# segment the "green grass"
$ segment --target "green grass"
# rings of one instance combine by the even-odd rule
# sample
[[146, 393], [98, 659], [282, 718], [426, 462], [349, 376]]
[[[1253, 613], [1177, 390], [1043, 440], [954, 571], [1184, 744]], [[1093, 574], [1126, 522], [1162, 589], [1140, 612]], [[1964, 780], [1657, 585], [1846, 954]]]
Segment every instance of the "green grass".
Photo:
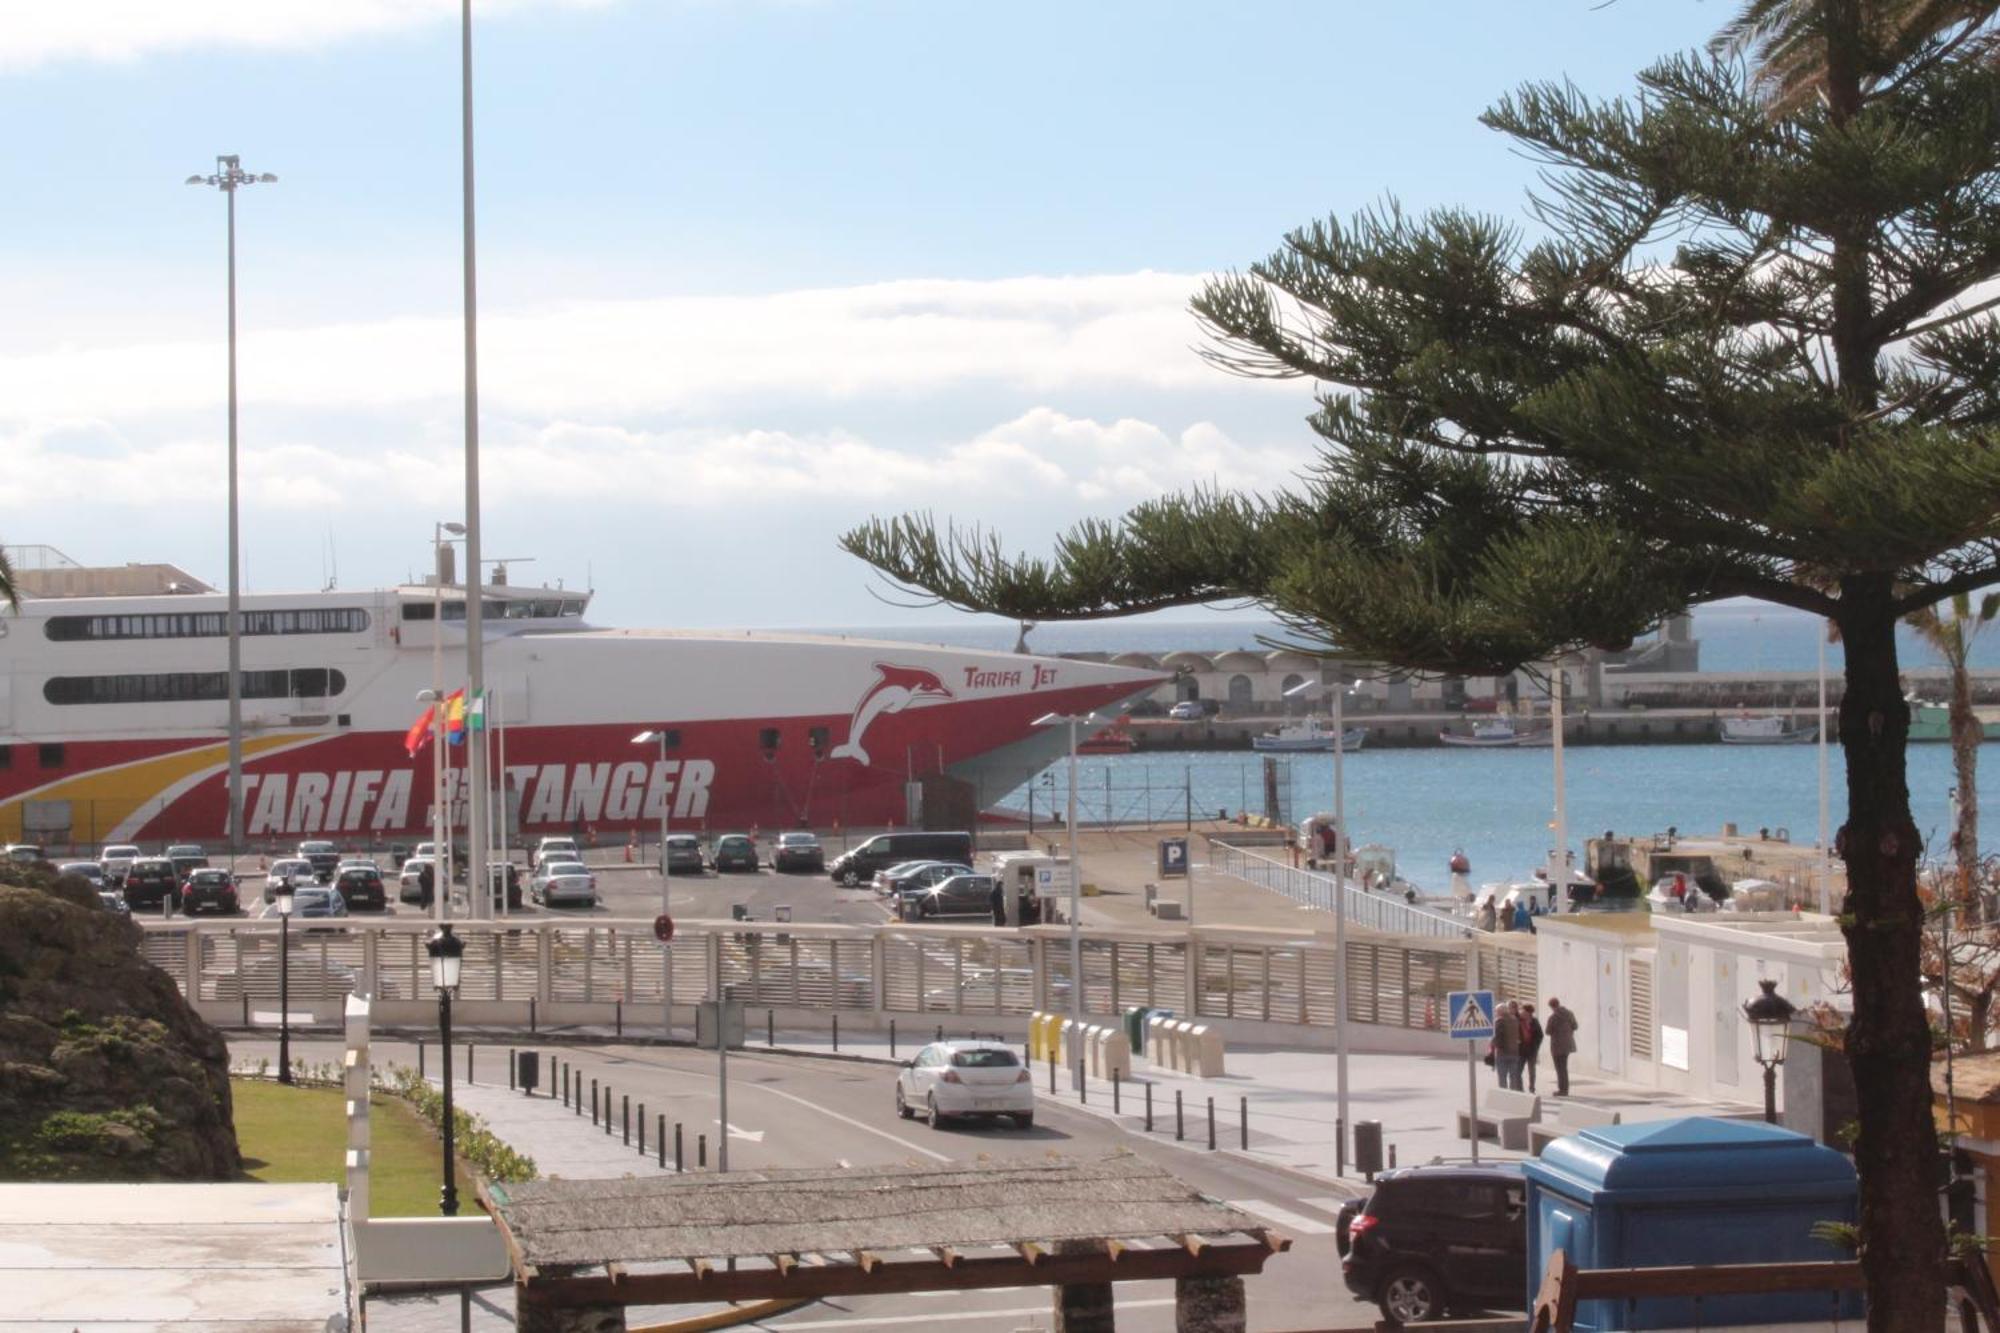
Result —
[[[233, 1080], [234, 1123], [247, 1178], [269, 1182], [344, 1182], [346, 1135], [344, 1095], [339, 1089], [283, 1086], [268, 1080]], [[437, 1215], [442, 1172], [442, 1145], [429, 1126], [398, 1098], [376, 1095], [371, 1102], [370, 1214], [381, 1217]], [[462, 1214], [471, 1203], [473, 1176], [462, 1160], [456, 1171]]]

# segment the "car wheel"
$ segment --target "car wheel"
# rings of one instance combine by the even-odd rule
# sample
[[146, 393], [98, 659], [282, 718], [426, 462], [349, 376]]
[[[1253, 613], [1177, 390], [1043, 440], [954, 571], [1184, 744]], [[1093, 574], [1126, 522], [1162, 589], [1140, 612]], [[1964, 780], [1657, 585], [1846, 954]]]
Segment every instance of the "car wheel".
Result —
[[941, 1129], [945, 1122], [945, 1118], [939, 1110], [934, 1093], [927, 1098], [927, 1124], [934, 1130]]
[[906, 1102], [900, 1082], [895, 1087], [894, 1103], [898, 1117], [905, 1120], [914, 1118], [914, 1113]]
[[1382, 1313], [1389, 1322], [1400, 1324], [1424, 1322], [1442, 1317], [1446, 1307], [1443, 1291], [1437, 1280], [1428, 1270], [1414, 1264], [1404, 1264], [1393, 1268], [1383, 1280], [1378, 1301]]
[[1018, 1115], [1014, 1117], [1016, 1127], [1020, 1130], [1025, 1131], [1033, 1128], [1035, 1119], [1032, 1113]]

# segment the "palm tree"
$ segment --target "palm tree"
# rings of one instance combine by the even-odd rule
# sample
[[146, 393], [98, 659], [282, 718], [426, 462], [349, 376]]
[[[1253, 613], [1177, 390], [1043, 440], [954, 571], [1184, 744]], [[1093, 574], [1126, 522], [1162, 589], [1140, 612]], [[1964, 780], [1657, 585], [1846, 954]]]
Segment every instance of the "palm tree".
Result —
[[0, 547], [0, 603], [4, 603], [6, 610], [19, 611], [19, 591], [14, 572], [4, 547]]
[[1953, 755], [1957, 795], [1957, 822], [1950, 839], [1959, 869], [1957, 894], [1962, 912], [1977, 920], [1977, 900], [1972, 891], [1980, 869], [1976, 777], [1978, 749], [1984, 738], [1983, 725], [1973, 710], [1968, 662], [1975, 639], [2000, 613], [2000, 593], [1988, 592], [1974, 611], [1969, 593], [1961, 593], [1951, 598], [1951, 617], [1940, 616], [1936, 605], [1908, 615], [1907, 620], [1950, 669], [1949, 732]]
[[[1994, 0], [1745, 0], [1737, 15], [1712, 38], [1709, 49], [1719, 57], [1748, 58], [1773, 114], [1785, 114], [1829, 97], [1830, 89], [1847, 82], [1834, 77], [1836, 63], [1845, 63], [1857, 78], [1863, 96], [1880, 89], [1887, 78], [1905, 82], [1945, 59], [2000, 60], [2000, 32], [1993, 23], [2000, 4]], [[1836, 119], [1845, 119], [1853, 107], [1833, 106]]]

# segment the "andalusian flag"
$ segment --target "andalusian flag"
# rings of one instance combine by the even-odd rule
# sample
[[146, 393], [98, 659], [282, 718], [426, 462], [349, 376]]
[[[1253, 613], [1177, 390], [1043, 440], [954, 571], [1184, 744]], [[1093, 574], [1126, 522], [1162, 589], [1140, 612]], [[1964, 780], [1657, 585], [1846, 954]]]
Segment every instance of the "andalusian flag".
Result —
[[465, 692], [462, 687], [448, 696], [444, 702], [444, 719], [447, 742], [455, 745], [464, 743], [467, 732], [467, 716]]
[[466, 710], [466, 721], [470, 730], [482, 732], [486, 730], [485, 702], [484, 691], [474, 693]]
[[413, 759], [421, 749], [430, 743], [433, 728], [435, 705], [428, 705], [406, 734], [406, 751]]

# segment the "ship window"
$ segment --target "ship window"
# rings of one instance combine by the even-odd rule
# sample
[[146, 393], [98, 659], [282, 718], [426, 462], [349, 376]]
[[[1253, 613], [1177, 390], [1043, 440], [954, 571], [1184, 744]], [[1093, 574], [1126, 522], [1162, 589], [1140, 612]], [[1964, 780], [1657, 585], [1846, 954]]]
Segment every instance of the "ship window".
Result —
[[0, 770], [12, 769], [13, 748], [12, 744], [0, 744]]
[[40, 767], [44, 769], [61, 769], [65, 762], [65, 745], [58, 743], [38, 745]]
[[[51, 677], [43, 686], [44, 699], [52, 705], [137, 704], [222, 700], [227, 697], [227, 675], [222, 671]], [[344, 673], [324, 667], [243, 672], [240, 691], [244, 699], [323, 698], [340, 695], [345, 689]]]
[[773, 752], [779, 747], [779, 730], [775, 728], [762, 728], [760, 732], [760, 747], [767, 753]]
[[[63, 642], [209, 637], [224, 637], [227, 633], [227, 612], [178, 612], [89, 616], [55, 616], [43, 622], [46, 639]], [[360, 608], [316, 608], [306, 609], [249, 611], [240, 613], [240, 631], [243, 636], [261, 636], [365, 632], [370, 626], [369, 612]]]
[[442, 603], [442, 619], [446, 621], [463, 621], [466, 617], [466, 603], [462, 600], [449, 600]]
[[429, 601], [420, 602], [413, 601], [403, 603], [401, 610], [402, 618], [406, 621], [430, 621], [434, 619], [433, 606]]
[[561, 616], [569, 617], [582, 616], [586, 604], [579, 600], [566, 600], [561, 603], [560, 612]]
[[824, 726], [816, 726], [809, 728], [808, 732], [809, 746], [813, 754], [817, 757], [823, 757], [827, 749], [830, 737], [829, 729]]

